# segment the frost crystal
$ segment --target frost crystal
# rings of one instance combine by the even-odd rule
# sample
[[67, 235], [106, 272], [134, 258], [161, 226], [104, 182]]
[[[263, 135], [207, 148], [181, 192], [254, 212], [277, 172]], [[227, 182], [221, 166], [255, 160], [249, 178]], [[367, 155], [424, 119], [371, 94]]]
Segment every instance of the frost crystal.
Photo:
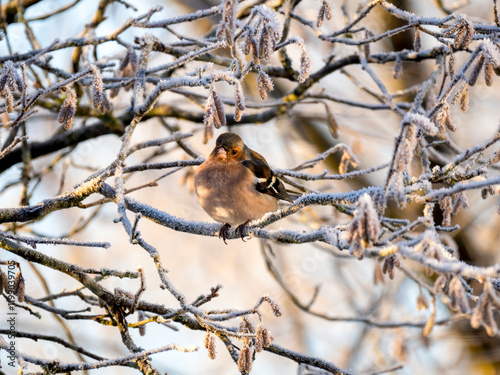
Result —
[[377, 212], [374, 207], [371, 197], [366, 193], [360, 197], [357, 204], [357, 208], [354, 213], [354, 217], [349, 226], [347, 235], [347, 239], [350, 245], [350, 252], [360, 259], [363, 258], [365, 248], [372, 245], [378, 239], [380, 232], [380, 223]]
[[500, 64], [500, 51], [499, 53], [498, 48], [490, 39], [486, 39], [482, 42], [481, 47], [482, 53], [484, 56], [486, 60], [486, 62], [494, 67], [498, 67]]
[[431, 121], [428, 117], [418, 113], [409, 113], [405, 116], [407, 117], [407, 122], [415, 125], [422, 129], [426, 134], [430, 135], [434, 135], [438, 134], [439, 131], [435, 124]]
[[279, 41], [282, 36], [282, 26], [278, 20], [276, 12], [267, 6], [263, 5], [261, 6], [257, 6], [252, 9], [252, 13], [256, 13], [260, 14], [273, 38], [275, 41]]
[[274, 85], [272, 80], [271, 77], [261, 70], [260, 70], [257, 78], [258, 90], [260, 95], [263, 100], [267, 98], [267, 91], [271, 91], [274, 89]]
[[67, 94], [66, 98], [61, 106], [58, 118], [59, 123], [63, 124], [64, 129], [69, 130], [72, 126], [73, 120], [76, 113], [76, 91], [72, 88], [67, 88]]
[[92, 87], [92, 99], [94, 107], [102, 113], [108, 112], [111, 108], [110, 103], [104, 91], [104, 87], [102, 79], [102, 75], [100, 71], [93, 63], [90, 67], [91, 72], [94, 76]]

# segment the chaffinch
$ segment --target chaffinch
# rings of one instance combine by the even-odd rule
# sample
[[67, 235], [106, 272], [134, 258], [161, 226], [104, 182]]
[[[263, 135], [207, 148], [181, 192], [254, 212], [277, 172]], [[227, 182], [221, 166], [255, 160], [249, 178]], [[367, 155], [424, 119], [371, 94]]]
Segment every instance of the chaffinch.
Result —
[[237, 226], [236, 231], [243, 238], [243, 227], [250, 221], [261, 218], [265, 213], [277, 211], [279, 199], [294, 203], [281, 181], [276, 177], [263, 156], [247, 147], [238, 135], [230, 132], [222, 133], [217, 139], [215, 147], [208, 157], [195, 172], [194, 179], [195, 192], [202, 207], [213, 219], [224, 224], [219, 233], [219, 237], [226, 241], [228, 231], [231, 226]]

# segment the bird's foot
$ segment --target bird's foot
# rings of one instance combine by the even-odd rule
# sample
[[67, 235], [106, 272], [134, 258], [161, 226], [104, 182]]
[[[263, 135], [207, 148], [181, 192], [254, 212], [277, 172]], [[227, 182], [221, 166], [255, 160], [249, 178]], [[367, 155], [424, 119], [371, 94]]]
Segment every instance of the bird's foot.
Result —
[[235, 234], [239, 235], [241, 238], [243, 242], [245, 242], [244, 237], [244, 227], [251, 221], [249, 220], [244, 223], [239, 225], [235, 230]]
[[223, 225], [219, 231], [219, 238], [222, 238], [224, 243], [227, 245], [226, 238], [227, 240], [229, 229], [231, 226], [227, 223]]

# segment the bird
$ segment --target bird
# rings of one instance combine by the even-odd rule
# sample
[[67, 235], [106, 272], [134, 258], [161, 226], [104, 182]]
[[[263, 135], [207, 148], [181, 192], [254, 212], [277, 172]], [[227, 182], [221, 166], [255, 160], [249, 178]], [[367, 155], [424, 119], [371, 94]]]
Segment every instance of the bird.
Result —
[[273, 172], [264, 157], [260, 154], [246, 146], [241, 137], [233, 132], [225, 132], [217, 138], [214, 149], [203, 163], [199, 166], [194, 175], [194, 187], [198, 200], [202, 207], [212, 219], [224, 224], [219, 231], [219, 236], [225, 244], [230, 226], [237, 226], [235, 232], [243, 239], [243, 227], [250, 222], [260, 218], [266, 213], [276, 211], [280, 199], [291, 203], [295, 202], [285, 188], [282, 182]]

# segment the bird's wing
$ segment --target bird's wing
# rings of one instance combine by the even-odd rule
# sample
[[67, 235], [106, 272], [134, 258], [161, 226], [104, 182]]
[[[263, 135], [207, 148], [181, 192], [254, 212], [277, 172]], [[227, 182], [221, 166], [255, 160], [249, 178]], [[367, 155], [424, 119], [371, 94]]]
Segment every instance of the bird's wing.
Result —
[[267, 194], [279, 199], [293, 203], [293, 201], [286, 190], [282, 182], [276, 177], [263, 157], [259, 154], [253, 151], [252, 152], [252, 158], [241, 162], [243, 165], [252, 171], [256, 178], [256, 182], [255, 189], [261, 193]]

